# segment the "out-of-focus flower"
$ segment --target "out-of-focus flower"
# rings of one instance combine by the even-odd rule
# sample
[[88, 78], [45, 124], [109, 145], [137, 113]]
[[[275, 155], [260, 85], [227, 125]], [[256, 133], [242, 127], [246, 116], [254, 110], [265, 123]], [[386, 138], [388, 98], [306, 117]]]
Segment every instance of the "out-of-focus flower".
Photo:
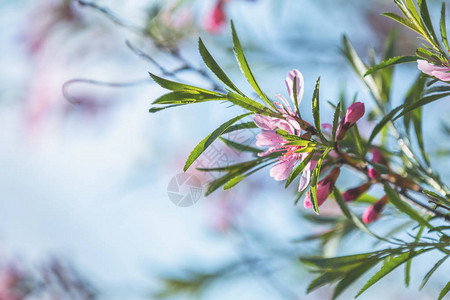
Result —
[[348, 202], [354, 200], [364, 193], [371, 187], [372, 183], [371, 182], [367, 182], [355, 188], [349, 189], [343, 193], [343, 196], [344, 200]]
[[370, 179], [377, 180], [379, 180], [381, 177], [380, 173], [373, 168], [370, 168], [368, 171], [368, 175]]
[[348, 129], [350, 128], [364, 115], [365, 111], [365, 107], [363, 103], [359, 102], [355, 102], [348, 108], [345, 116], [340, 123], [338, 128], [337, 130], [337, 134], [336, 138], [338, 141], [343, 139]]
[[[388, 163], [382, 152], [376, 148], [372, 148], [371, 152], [372, 154], [372, 162], [374, 163], [383, 165], [389, 168]], [[376, 180], [380, 179], [381, 175], [378, 171], [373, 168], [369, 168], [368, 173], [369, 178]]]
[[380, 214], [384, 207], [387, 203], [389, 201], [387, 196], [385, 195], [379, 200], [375, 203], [366, 208], [366, 209], [363, 213], [362, 219], [365, 224], [371, 223], [377, 220], [380, 216]]
[[[318, 183], [317, 188], [317, 203], [319, 207], [326, 201], [330, 194], [340, 173], [340, 168], [336, 167], [321, 181]], [[304, 202], [304, 207], [308, 209], [313, 207], [312, 201], [311, 200], [311, 196], [310, 192], [308, 192], [305, 197]]]
[[204, 22], [204, 26], [205, 30], [212, 34], [218, 34], [223, 28], [226, 23], [227, 18], [226, 17], [225, 10], [225, 6], [226, 0], [218, 0], [215, 4], [212, 10], [207, 16]]
[[417, 60], [418, 65], [418, 69], [420, 70], [424, 73], [430, 76], [433, 76], [442, 81], [450, 81], [450, 67], [448, 66], [440, 66], [432, 64], [425, 60]]

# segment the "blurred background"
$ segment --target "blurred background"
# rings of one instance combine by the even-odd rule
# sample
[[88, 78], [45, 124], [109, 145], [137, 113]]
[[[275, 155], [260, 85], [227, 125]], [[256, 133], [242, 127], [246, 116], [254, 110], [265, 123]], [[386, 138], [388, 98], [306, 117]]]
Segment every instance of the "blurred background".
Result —
[[[0, 300], [41, 299], [152, 299], [165, 296], [170, 299], [329, 299], [332, 291], [327, 287], [306, 295], [306, 288], [313, 277], [297, 260], [297, 256], [322, 252], [330, 254], [368, 251], [374, 242], [358, 233], [343, 241], [327, 241], [325, 248], [319, 241], [299, 242], [302, 237], [319, 231], [314, 224], [306, 223], [302, 205], [294, 205], [296, 187], [287, 190], [268, 176], [270, 169], [264, 169], [229, 191], [218, 191], [185, 207], [175, 204], [167, 190], [177, 193], [169, 183], [181, 173], [186, 158], [198, 142], [239, 110], [215, 102], [172, 109], [152, 114], [148, 112], [151, 102], [165, 92], [151, 81], [148, 72], [210, 88], [217, 84], [205, 70], [196, 46], [200, 35], [211, 53], [238, 85], [250, 91], [233, 57], [229, 21], [233, 19], [255, 75], [268, 95], [286, 94], [284, 81], [287, 71], [297, 67], [305, 77], [304, 115], [309, 117], [310, 101], [315, 80], [321, 75], [322, 114], [331, 118], [332, 110], [325, 101], [336, 102], [342, 90], [371, 106], [369, 95], [356, 79], [340, 52], [342, 36], [346, 34], [363, 57], [370, 47], [380, 52], [387, 36], [396, 24], [378, 14], [395, 10], [393, 1], [387, 0], [252, 0], [118, 1], [0, 0], [0, 293]], [[403, 271], [398, 270], [363, 295], [360, 299], [435, 299], [438, 287], [446, 284], [445, 267], [439, 270], [420, 294], [415, 287], [429, 267], [426, 257], [413, 265], [412, 288], [403, 288]], [[425, 124], [425, 142], [434, 154], [449, 143], [440, 129], [449, 116], [448, 103], [439, 102], [424, 109], [433, 120]], [[244, 156], [215, 143], [188, 172], [199, 180], [199, 188], [204, 191], [211, 175], [200, 174], [194, 167], [209, 167], [245, 160]], [[419, 72], [413, 64], [400, 67], [395, 74], [395, 93], [399, 100]], [[418, 42], [414, 34], [398, 27], [397, 54], [413, 54]], [[432, 159], [445, 180], [449, 174], [448, 164], [436, 155]], [[250, 131], [230, 138], [253, 145], [257, 131]], [[340, 298], [350, 300], [361, 285], [356, 284]], [[440, 2], [430, 1], [432, 14], [438, 15]], [[354, 179], [348, 177], [348, 186], [354, 185]]]

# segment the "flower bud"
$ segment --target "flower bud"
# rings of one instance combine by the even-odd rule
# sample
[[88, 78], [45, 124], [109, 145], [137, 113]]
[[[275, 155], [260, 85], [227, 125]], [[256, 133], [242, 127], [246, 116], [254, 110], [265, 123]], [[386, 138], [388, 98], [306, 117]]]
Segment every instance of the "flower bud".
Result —
[[382, 210], [388, 201], [388, 199], [386, 195], [380, 199], [380, 200], [373, 204], [368, 207], [363, 213], [362, 219], [365, 224], [368, 224], [373, 222], [377, 220], [380, 216], [380, 214]]
[[[331, 192], [338, 177], [340, 173], [340, 171], [339, 167], [336, 167], [321, 181], [318, 183], [317, 188], [317, 203], [319, 207], [326, 201]], [[304, 203], [304, 207], [308, 209], [313, 207], [312, 201], [311, 200], [311, 196], [310, 192], [308, 192], [305, 197]]]
[[215, 5], [213, 9], [210, 13], [205, 20], [204, 27], [207, 32], [214, 34], [218, 34], [226, 23], [226, 16], [224, 6], [225, 1], [221, 0], [218, 0]]
[[372, 162], [375, 163], [376, 163], [388, 166], [387, 165], [388, 163], [382, 152], [376, 148], [372, 148], [371, 152], [372, 154]]
[[374, 180], [379, 180], [381, 177], [380, 173], [373, 168], [371, 168], [368, 170], [368, 174], [369, 178], [373, 179]]
[[345, 117], [344, 117], [339, 125], [337, 132], [336, 140], [338, 141], [343, 139], [348, 129], [350, 128], [364, 115], [365, 111], [365, 107], [363, 103], [359, 102], [355, 102], [348, 108]]
[[370, 188], [372, 183], [371, 182], [367, 182], [367, 183], [361, 185], [361, 186], [354, 188], [348, 190], [343, 193], [343, 196], [344, 200], [348, 202], [354, 200], [364, 193]]

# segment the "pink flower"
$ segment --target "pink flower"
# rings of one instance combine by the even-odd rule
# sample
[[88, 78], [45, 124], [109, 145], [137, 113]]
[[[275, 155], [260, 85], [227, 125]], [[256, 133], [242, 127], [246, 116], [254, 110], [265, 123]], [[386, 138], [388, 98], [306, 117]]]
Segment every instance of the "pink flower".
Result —
[[[297, 152], [305, 147], [294, 145], [289, 145], [289, 142], [280, 135], [277, 134], [275, 130], [280, 129], [285, 131], [291, 135], [302, 136], [300, 124], [297, 120], [297, 111], [296, 107], [292, 108], [288, 101], [280, 95], [278, 97], [282, 103], [274, 103], [278, 111], [284, 118], [277, 118], [256, 114], [253, 119], [256, 125], [264, 131], [257, 135], [256, 145], [262, 147], [269, 147], [269, 149], [257, 155], [261, 157], [277, 151], [285, 152], [279, 159], [279, 163], [272, 167], [269, 175], [278, 181], [287, 179], [296, 164], [307, 156], [309, 152]], [[297, 106], [300, 102], [303, 95], [303, 77], [299, 70], [291, 70], [287, 75], [285, 82], [292, 102], [296, 101], [294, 95], [297, 95]], [[303, 190], [309, 184], [311, 171], [315, 168], [315, 163], [311, 160], [305, 168], [305, 171], [300, 178], [299, 190]], [[294, 80], [296, 80], [296, 90], [294, 90]]]
[[340, 123], [338, 128], [337, 130], [337, 134], [336, 138], [338, 141], [343, 139], [347, 130], [350, 128], [364, 115], [365, 111], [365, 107], [363, 103], [359, 102], [355, 102], [348, 108], [345, 116]]
[[[340, 168], [336, 167], [321, 181], [318, 183], [317, 188], [317, 203], [319, 207], [326, 201], [330, 194], [338, 177], [340, 173]], [[313, 207], [313, 204], [312, 204], [310, 192], [308, 192], [305, 197], [304, 202], [304, 207], [308, 209]]]
[[368, 183], [363, 184], [360, 186], [355, 188], [349, 189], [343, 193], [343, 196], [344, 200], [348, 202], [354, 200], [360, 196], [362, 194], [368, 190], [371, 186], [371, 182], [366, 182]]
[[450, 81], [450, 67], [446, 66], [440, 66], [432, 64], [425, 60], [417, 60], [418, 65], [418, 69], [422, 71], [424, 73], [430, 76], [433, 76], [437, 78], [442, 81]]
[[380, 214], [386, 204], [387, 204], [388, 200], [387, 196], [385, 194], [380, 200], [366, 208], [367, 209], [363, 212], [362, 219], [365, 224], [368, 224], [373, 222], [377, 220], [380, 216]]
[[224, 8], [225, 2], [225, 0], [218, 0], [210, 13], [205, 20], [204, 26], [205, 30], [212, 34], [219, 34], [223, 27], [226, 22], [226, 16]]

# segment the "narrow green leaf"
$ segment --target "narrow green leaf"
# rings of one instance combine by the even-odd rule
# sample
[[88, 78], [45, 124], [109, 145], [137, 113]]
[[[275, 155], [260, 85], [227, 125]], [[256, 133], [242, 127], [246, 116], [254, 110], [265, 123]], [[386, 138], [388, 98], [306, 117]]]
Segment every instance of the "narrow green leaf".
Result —
[[421, 291], [426, 284], [434, 272], [447, 260], [450, 255], [450, 254], [445, 256], [436, 263], [427, 273], [423, 279], [421, 284], [419, 288]]
[[344, 215], [358, 228], [362, 231], [378, 239], [385, 240], [385, 239], [377, 235], [371, 231], [369, 229], [355, 214], [351, 211], [346, 202], [343, 198], [339, 190], [335, 187], [334, 186], [333, 191], [333, 192], [335, 199]]
[[436, 43], [438, 42], [438, 40], [435, 32], [433, 26], [429, 12], [426, 0], [422, 0], [417, 3], [419, 3], [420, 13], [422, 17], [423, 22], [425, 25], [430, 35], [432, 40]]
[[337, 285], [334, 290], [333, 294], [332, 299], [336, 299], [341, 293], [359, 278], [376, 265], [379, 261], [377, 259], [373, 259], [368, 261], [367, 261], [356, 267], [347, 273], [344, 277]]
[[320, 81], [320, 77], [319, 77], [316, 82], [312, 100], [312, 112], [314, 120], [314, 122], [317, 132], [317, 134], [321, 140], [324, 144], [328, 145], [329, 143], [324, 136], [321, 130], [320, 111], [320, 101], [319, 97]]
[[259, 167], [244, 174], [240, 174], [230, 180], [224, 185], [223, 189], [226, 190], [230, 189], [239, 183], [244, 179], [249, 176], [262, 169], [269, 165], [275, 163], [272, 161]]
[[440, 30], [442, 42], [443, 42], [448, 52], [450, 52], [450, 47], [448, 42], [446, 24], [446, 6], [444, 1], [442, 4], [441, 11]]
[[332, 149], [333, 148], [327, 148], [329, 149], [325, 150], [323, 154], [318, 161], [318, 162], [315, 168], [312, 173], [311, 184], [311, 197], [313, 208], [316, 214], [319, 214], [319, 211], [317, 199], [317, 188], [318, 180], [322, 163], [325, 158]]
[[328, 269], [337, 270], [342, 267], [363, 263], [373, 258], [378, 258], [382, 252], [380, 251], [375, 251], [373, 252], [365, 253], [335, 257], [323, 257], [317, 256], [305, 257], [301, 257], [300, 260], [302, 263], [322, 269]]
[[184, 167], [184, 171], [186, 171], [195, 160], [204, 152], [206, 148], [210, 146], [213, 142], [215, 140], [221, 135], [223, 134], [225, 130], [238, 121], [243, 118], [251, 114], [249, 113], [241, 115], [240, 115], [228, 121], [223, 124], [209, 135], [196, 146], [189, 156]]
[[207, 93], [191, 90], [183, 90], [181, 91], [174, 91], [166, 94], [162, 96], [157, 99], [152, 103], [153, 105], [176, 104], [188, 104], [204, 102], [208, 101], [221, 100], [225, 100], [224, 95], [211, 93]]
[[441, 94], [433, 95], [424, 97], [422, 98], [418, 101], [404, 108], [402, 112], [394, 118], [394, 121], [403, 116], [407, 113], [419, 107], [423, 106], [440, 99], [445, 97], [450, 96], [450, 93], [443, 93]]
[[397, 15], [398, 14], [391, 13], [387, 12], [389, 13], [382, 13], [381, 15], [385, 16], [392, 19], [405, 26], [409, 28], [419, 34], [421, 34], [420, 30], [412, 23], [408, 20], [402, 17]]
[[441, 61], [438, 55], [431, 51], [427, 49], [419, 47], [416, 51], [416, 55], [420, 58], [430, 61], [431, 61], [435, 64], [439, 64], [438, 65], [442, 62]]
[[449, 281], [440, 293], [438, 297], [438, 300], [442, 300], [450, 290], [450, 281]]
[[180, 83], [168, 80], [160, 77], [156, 75], [149, 72], [149, 74], [154, 81], [162, 87], [169, 90], [176, 91], [187, 90], [191, 90], [198, 91], [206, 93], [212, 93], [211, 91], [197, 87], [190, 85]]
[[207, 49], [203, 42], [201, 38], [199, 38], [199, 51], [203, 59], [203, 60], [208, 67], [216, 76], [219, 80], [220, 80], [227, 86], [236, 92], [242, 95], [244, 95], [234, 84], [225, 73], [215, 60]]
[[170, 105], [162, 107], [151, 107], [149, 110], [150, 113], [155, 113], [166, 109], [180, 106], [184, 105], [186, 104], [172, 104], [174, 105]]
[[255, 148], [248, 145], [246, 145], [221, 137], [220, 138], [225, 144], [231, 148], [236, 150], [240, 152], [246, 152], [259, 153], [263, 151], [260, 149]]
[[233, 125], [226, 129], [223, 134], [240, 130], [247, 129], [253, 129], [258, 128], [254, 122], [253, 121], [249, 121], [249, 122], [242, 123]]
[[387, 123], [392, 120], [393, 116], [401, 109], [403, 108], [403, 105], [401, 105], [395, 108], [381, 119], [379, 123], [375, 126], [369, 138], [368, 143], [368, 144], [369, 149], [372, 142], [376, 136]]
[[315, 152], [314, 149], [313, 151], [309, 153], [307, 157], [305, 157], [297, 167], [292, 171], [287, 180], [285, 186], [286, 189], [294, 179], [301, 173], [312, 158], [314, 156]]
[[273, 111], [261, 104], [245, 96], [240, 95], [236, 93], [230, 92], [227, 95], [227, 100], [236, 105], [237, 105], [254, 113], [275, 117], [281, 118], [282, 116], [278, 113]]
[[415, 61], [419, 58], [416, 56], [396, 56], [383, 61], [375, 66], [370, 68], [364, 75], [365, 76], [369, 75], [373, 73], [378, 70], [392, 66], [398, 64], [406, 63]]
[[336, 281], [340, 279], [345, 273], [344, 272], [328, 271], [329, 272], [325, 272], [319, 276], [311, 282], [307, 289], [307, 293], [309, 293], [322, 286], [331, 284]]
[[425, 190], [423, 190], [422, 193], [429, 197], [429, 198], [437, 200], [438, 202], [442, 202], [446, 205], [449, 205], [450, 207], [450, 200], [443, 197], [431, 191]]
[[269, 99], [266, 94], [262, 91], [257, 82], [251, 70], [244, 53], [233, 23], [232, 21], [231, 24], [232, 33], [233, 41], [233, 45], [234, 45], [233, 49], [241, 70], [247, 79], [250, 84], [259, 96], [268, 104], [272, 107], [275, 108], [273, 103]]
[[418, 12], [417, 9], [412, 0], [406, 0], [406, 3], [407, 9], [411, 14], [415, 21], [420, 24], [421, 22], [421, 20]]
[[340, 115], [340, 111], [341, 103], [339, 102], [334, 113], [333, 121], [333, 125], [332, 132], [333, 141], [335, 141], [336, 137], [336, 134], [339, 123]]
[[412, 208], [401, 199], [398, 194], [389, 184], [385, 183], [384, 185], [384, 189], [391, 203], [395, 206], [402, 212], [406, 214], [412, 219], [416, 221], [421, 225], [425, 226], [429, 228], [433, 228], [417, 211]]
[[369, 280], [358, 293], [355, 298], [359, 296], [366, 290], [385, 276], [402, 264], [416, 256], [425, 252], [431, 250], [431, 248], [427, 249], [423, 249], [418, 251], [412, 251], [403, 253], [395, 257], [389, 256], [389, 258], [383, 265], [379, 271], [372, 277]]

